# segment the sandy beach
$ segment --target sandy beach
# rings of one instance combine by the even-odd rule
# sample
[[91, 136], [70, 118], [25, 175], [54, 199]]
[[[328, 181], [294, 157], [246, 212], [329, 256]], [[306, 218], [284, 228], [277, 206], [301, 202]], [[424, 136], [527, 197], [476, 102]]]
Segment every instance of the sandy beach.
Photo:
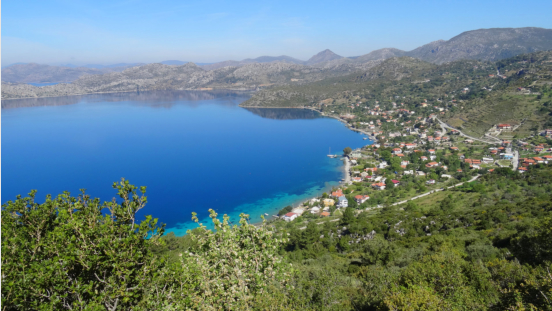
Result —
[[349, 174], [350, 168], [350, 162], [347, 157], [345, 157], [343, 158], [344, 166], [344, 184], [349, 184], [351, 181], [350, 172]]

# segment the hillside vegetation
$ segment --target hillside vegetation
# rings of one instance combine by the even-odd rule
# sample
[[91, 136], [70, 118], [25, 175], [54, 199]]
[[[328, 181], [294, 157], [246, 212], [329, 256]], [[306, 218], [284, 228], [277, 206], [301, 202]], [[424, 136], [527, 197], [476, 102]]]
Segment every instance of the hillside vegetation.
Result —
[[2, 209], [2, 266], [3, 270], [2, 305], [4, 310], [88, 309], [125, 310], [492, 310], [552, 310], [552, 278], [550, 274], [552, 219], [552, 166], [539, 164], [522, 174], [503, 167], [483, 176], [475, 183], [440, 193], [426, 206], [407, 204], [357, 213], [349, 206], [339, 218], [320, 219], [300, 217], [291, 222], [266, 222], [256, 227], [248, 224], [244, 214], [238, 225], [230, 226], [226, 216], [221, 220], [211, 211], [215, 229], [211, 231], [201, 225], [183, 237], [163, 236], [163, 227], [150, 217], [140, 222], [135, 219], [135, 212], [146, 206], [145, 187], [137, 188], [124, 181], [112, 185], [120, 197], [119, 201], [101, 203], [83, 193], [76, 198], [65, 193], [42, 204], [35, 203], [36, 191], [26, 197], [7, 202]]
[[244, 107], [309, 107], [325, 112], [331, 111], [343, 113], [347, 111], [362, 119], [369, 111], [363, 107], [373, 108], [376, 104], [385, 111], [395, 109], [393, 103], [400, 103], [403, 108], [415, 112], [417, 116], [426, 116], [437, 113], [453, 126], [463, 128], [467, 133], [477, 136], [481, 136], [494, 125], [500, 123], [510, 123], [521, 125], [512, 135], [526, 136], [539, 129], [551, 126], [550, 119], [552, 76], [552, 51], [521, 55], [496, 62], [485, 62], [469, 60], [457, 61], [440, 65], [436, 65], [407, 57], [389, 59], [364, 72], [359, 72], [345, 76], [327, 79], [304, 85], [275, 87], [255, 93], [249, 100], [240, 105]]

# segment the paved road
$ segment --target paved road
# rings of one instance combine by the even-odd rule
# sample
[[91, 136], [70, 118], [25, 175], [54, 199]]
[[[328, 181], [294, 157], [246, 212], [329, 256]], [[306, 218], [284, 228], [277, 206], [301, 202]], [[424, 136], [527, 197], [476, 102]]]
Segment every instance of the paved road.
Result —
[[459, 132], [460, 136], [462, 136], [466, 137], [470, 139], [480, 141], [489, 144], [494, 144], [501, 143], [503, 142], [499, 139], [491, 136], [485, 136], [488, 138], [493, 140], [494, 141], [490, 141], [484, 140], [470, 136], [457, 129], [450, 126], [436, 117], [436, 119], [440, 124], [440, 125], [445, 133], [447, 128], [456, 130]]

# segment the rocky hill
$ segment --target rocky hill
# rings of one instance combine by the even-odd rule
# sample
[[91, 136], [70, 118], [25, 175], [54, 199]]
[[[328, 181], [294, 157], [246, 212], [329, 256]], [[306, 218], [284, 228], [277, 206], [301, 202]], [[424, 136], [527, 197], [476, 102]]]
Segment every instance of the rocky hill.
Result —
[[[384, 73], [370, 70], [387, 59], [405, 56], [435, 64], [441, 64], [463, 59], [495, 61], [524, 53], [552, 49], [552, 29], [534, 28], [497, 28], [493, 29], [483, 29], [465, 32], [447, 41], [441, 40], [435, 41], [408, 52], [392, 48], [381, 49], [358, 57], [346, 58], [338, 55], [329, 50], [325, 50], [315, 55], [305, 62], [288, 56], [266, 56], [238, 61], [228, 61], [201, 66], [191, 63], [180, 65], [181, 61], [166, 61], [171, 65], [159, 64], [151, 64], [135, 67], [75, 68], [30, 64], [13, 65], [2, 69], [2, 99], [13, 98], [69, 95], [102, 92], [125, 92], [139, 90], [178, 90], [222, 88], [256, 90], [269, 87], [289, 85], [303, 85], [321, 80], [344, 76], [354, 73], [362, 79], [371, 78], [372, 75], [402, 76], [400, 71], [388, 71]], [[19, 85], [15, 83], [42, 82], [73, 82], [73, 83], [38, 88], [28, 85]]]
[[264, 63], [254, 63], [238, 67], [234, 66], [225, 67], [214, 70], [206, 70], [192, 63], [176, 66], [157, 64], [149, 64], [144, 66], [129, 68], [123, 71], [101, 75], [89, 75], [83, 76], [70, 84], [61, 84], [41, 87], [37, 87], [26, 84], [2, 83], [2, 99], [12, 98], [58, 96], [94, 93], [143, 91], [150, 90], [236, 89], [245, 90], [257, 90], [262, 88], [289, 84], [298, 85], [314, 82], [330, 77], [336, 77], [346, 75], [376, 65], [376, 61], [360, 64], [349, 64], [332, 66], [328, 68], [307, 66], [280, 62]]
[[112, 72], [119, 72], [131, 67], [129, 66], [123, 66], [99, 68], [78, 67], [74, 68], [72, 67], [56, 66], [42, 65], [34, 63], [28, 63], [24, 64], [17, 64], [7, 67], [1, 69], [2, 82], [21, 83], [61, 82], [72, 82], [85, 75], [99, 75]]
[[320, 63], [326, 62], [343, 58], [343, 57], [336, 54], [330, 50], [328, 49], [327, 49], [311, 57], [306, 63], [308, 65], [314, 65]]
[[440, 64], [461, 59], [473, 59], [494, 61], [515, 56], [521, 54], [550, 50], [552, 49], [552, 29], [548, 29], [531, 27], [525, 28], [502, 28], [482, 29], [464, 32], [447, 41], [441, 40], [432, 42], [406, 53], [406, 55], [424, 60], [430, 62]]

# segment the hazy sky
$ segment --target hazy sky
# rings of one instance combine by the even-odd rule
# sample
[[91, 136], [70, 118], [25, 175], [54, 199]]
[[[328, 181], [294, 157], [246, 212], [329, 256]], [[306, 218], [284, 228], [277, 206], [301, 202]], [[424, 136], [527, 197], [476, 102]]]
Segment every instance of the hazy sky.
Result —
[[155, 62], [172, 59], [197, 62], [213, 62], [231, 59], [238, 60], [266, 55], [286, 55], [305, 60], [318, 52], [327, 48], [343, 56], [358, 56], [379, 48], [390, 47], [408, 50], [438, 39], [448, 39], [464, 31], [482, 28], [507, 27], [535, 27], [552, 28], [552, 1], [513, 1], [505, 0], [495, 1], [473, 0], [451, 1], [319, 1], [237, 1], [103, 0], [43, 0], [39, 1], [17, 0], [4, 0], [2, 4], [1, 46], [2, 65], [18, 62], [34, 62], [48, 64], [72, 63], [77, 64], [107, 64], [123, 62]]

